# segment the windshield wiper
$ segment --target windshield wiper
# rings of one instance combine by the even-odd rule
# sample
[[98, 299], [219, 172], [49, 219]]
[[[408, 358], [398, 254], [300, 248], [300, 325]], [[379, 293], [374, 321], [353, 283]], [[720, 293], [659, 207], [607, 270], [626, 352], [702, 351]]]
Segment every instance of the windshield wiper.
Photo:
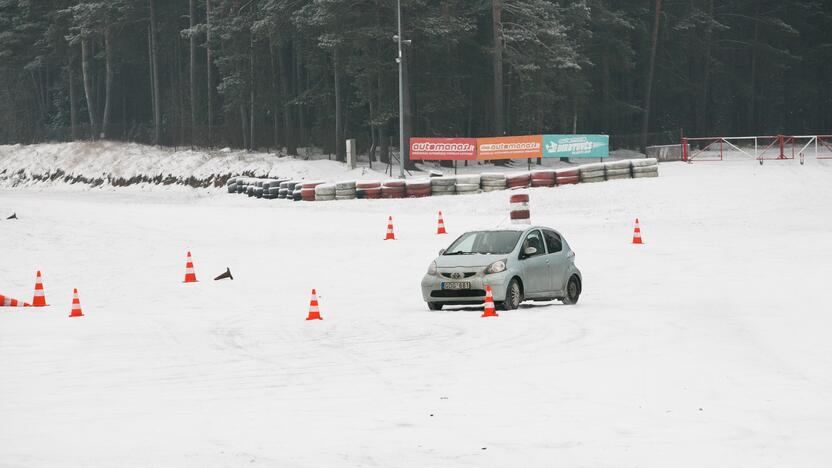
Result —
[[474, 252], [468, 252], [458, 251], [456, 252], [446, 253], [443, 255], [467, 255], [474, 254]]

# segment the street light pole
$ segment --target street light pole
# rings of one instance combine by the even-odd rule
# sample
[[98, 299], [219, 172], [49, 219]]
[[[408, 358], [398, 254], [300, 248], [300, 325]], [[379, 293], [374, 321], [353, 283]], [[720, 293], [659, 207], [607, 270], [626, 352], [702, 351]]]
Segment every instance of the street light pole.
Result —
[[402, 180], [404, 176], [404, 105], [403, 100], [404, 96], [403, 81], [403, 71], [402, 38], [401, 15], [401, 0], [397, 0], [397, 13], [398, 33], [397, 38], [398, 52], [398, 56], [396, 60], [398, 64], [399, 80], [399, 127], [400, 161], [400, 171], [399, 176]]

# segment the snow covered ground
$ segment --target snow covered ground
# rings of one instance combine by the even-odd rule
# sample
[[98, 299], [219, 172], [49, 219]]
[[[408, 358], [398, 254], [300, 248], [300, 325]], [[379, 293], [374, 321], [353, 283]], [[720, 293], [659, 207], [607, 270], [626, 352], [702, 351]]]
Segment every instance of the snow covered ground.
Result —
[[[534, 304], [484, 320], [476, 307], [430, 313], [420, 299], [419, 280], [436, 252], [464, 230], [498, 225], [507, 219], [508, 192], [419, 199], [299, 203], [260, 200], [201, 190], [79, 189], [59, 186], [0, 190], [0, 215], [18, 212], [19, 221], [0, 221], [0, 294], [30, 300], [36, 270], [42, 269], [49, 309], [0, 309], [0, 466], [100, 466], [461, 467], [635, 466], [644, 467], [826, 467], [832, 459], [832, 344], [829, 338], [832, 265], [832, 161], [786, 162], [663, 163], [660, 177], [530, 190], [533, 222], [558, 227], [574, 249], [586, 283], [579, 305]], [[311, 288], [319, 290], [323, 322], [305, 322]], [[185, 253], [192, 250], [199, 284], [183, 284]], [[85, 318], [68, 319], [73, 287], [78, 287]], [[646, 245], [631, 246], [632, 224], [638, 215]], [[387, 215], [393, 215], [398, 241], [383, 242]], [[442, 209], [450, 236], [435, 236], [436, 211]], [[210, 281], [229, 265], [235, 281]]]

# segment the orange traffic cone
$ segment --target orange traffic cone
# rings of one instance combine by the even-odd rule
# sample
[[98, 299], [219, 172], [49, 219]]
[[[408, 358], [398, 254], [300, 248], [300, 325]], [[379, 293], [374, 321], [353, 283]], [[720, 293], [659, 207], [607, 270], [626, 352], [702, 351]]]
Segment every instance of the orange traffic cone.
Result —
[[498, 317], [498, 314], [496, 312], [493, 300], [492, 292], [490, 286], [486, 286], [486, 295], [485, 302], [484, 311], [481, 317]]
[[35, 307], [43, 307], [48, 305], [45, 300], [45, 295], [40, 271], [37, 271], [35, 288], [32, 306]]
[[68, 317], [79, 317], [84, 315], [82, 311], [78, 295], [77, 289], [73, 289], [73, 296], [71, 313]]
[[185, 276], [184, 283], [188, 283], [197, 282], [195, 274], [192, 260], [190, 251], [188, 251], [187, 254], [186, 271]]
[[637, 219], [636, 217], [634, 231], [632, 242], [634, 244], [643, 244], [641, 236], [641, 234], [638, 217]]
[[389, 216], [388, 220], [387, 231], [386, 236], [384, 240], [395, 240], [395, 238], [393, 228], [392, 216]]
[[27, 307], [32, 306], [29, 304], [0, 294], [0, 306], [7, 307]]
[[314, 288], [312, 291], [308, 316], [306, 319], [307, 321], [312, 320], [322, 320], [319, 310], [317, 296], [316, 291]]
[[437, 235], [443, 234], [447, 234], [444, 224], [443, 216], [441, 211], [439, 211], [438, 218], [438, 222]]

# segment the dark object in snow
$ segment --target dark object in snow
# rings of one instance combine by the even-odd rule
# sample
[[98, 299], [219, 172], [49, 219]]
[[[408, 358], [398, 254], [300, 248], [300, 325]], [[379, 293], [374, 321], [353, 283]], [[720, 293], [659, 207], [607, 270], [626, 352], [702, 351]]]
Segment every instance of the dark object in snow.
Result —
[[214, 278], [215, 282], [217, 280], [225, 279], [227, 278], [233, 280], [233, 277], [230, 271], [230, 268], [227, 267], [227, 271]]
[[9, 220], [14, 219], [18, 219], [15, 212], [14, 214], [13, 212], [13, 214], [5, 219]]

